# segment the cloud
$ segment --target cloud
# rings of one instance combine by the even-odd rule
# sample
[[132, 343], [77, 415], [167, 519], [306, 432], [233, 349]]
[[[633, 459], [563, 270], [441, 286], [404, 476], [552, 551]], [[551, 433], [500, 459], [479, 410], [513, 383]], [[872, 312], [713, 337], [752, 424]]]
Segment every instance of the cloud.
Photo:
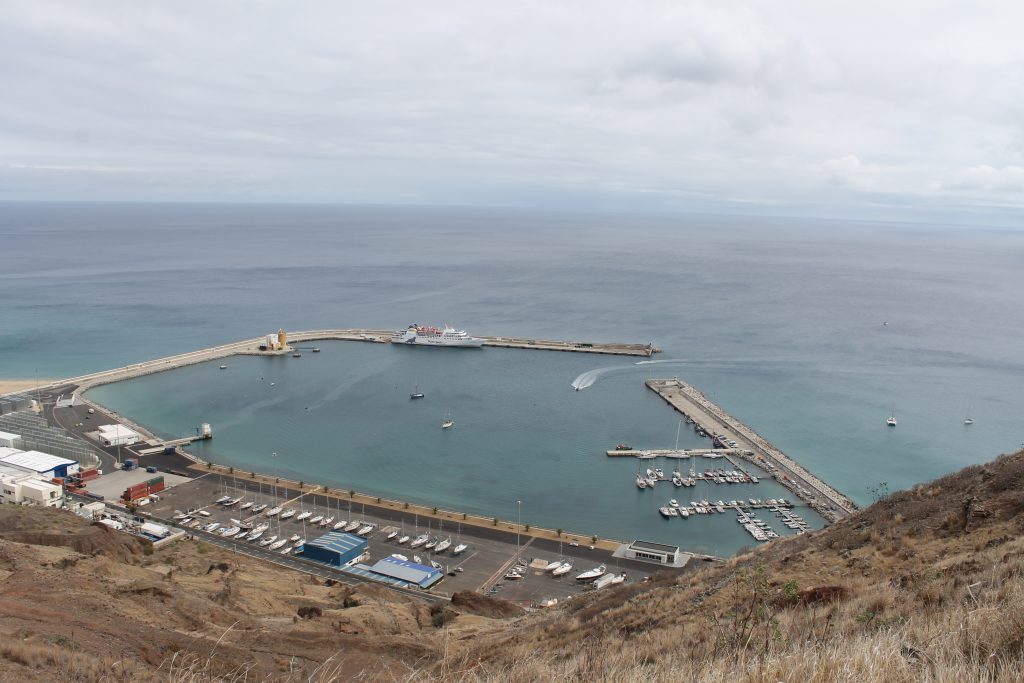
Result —
[[469, 203], [617, 203], [641, 208], [819, 203], [837, 215], [882, 193], [924, 203], [946, 191], [964, 206], [1016, 195], [1014, 169], [1024, 165], [1019, 84], [1024, 76], [1024, 51], [1015, 27], [1024, 24], [1024, 4], [998, 1], [979, 8], [912, 0], [896, 5], [869, 0], [851, 7], [808, 1], [769, 4], [751, 1], [507, 3], [464, 2], [371, 4], [351, 2], [257, 3], [236, 1], [160, 3], [40, 1], [7, 4], [0, 30], [0, 163], [3, 198], [214, 199]]

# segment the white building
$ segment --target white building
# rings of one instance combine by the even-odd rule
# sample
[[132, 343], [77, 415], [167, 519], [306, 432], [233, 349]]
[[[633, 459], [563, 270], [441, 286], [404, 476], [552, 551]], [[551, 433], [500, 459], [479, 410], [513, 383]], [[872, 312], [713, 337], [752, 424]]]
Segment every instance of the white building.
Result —
[[13, 448], [19, 448], [21, 444], [21, 435], [10, 433], [4, 431], [0, 431], [0, 447]]
[[628, 559], [634, 559], [661, 564], [676, 566], [682, 559], [680, 549], [675, 546], [639, 540], [635, 540], [625, 548], [624, 557]]
[[51, 479], [57, 477], [66, 477], [79, 471], [79, 463], [76, 461], [33, 450], [28, 451], [6, 448], [0, 448], [0, 462], [16, 467], [28, 472], [33, 472], [40, 475], [44, 479]]
[[99, 426], [97, 431], [99, 440], [106, 446], [131, 445], [137, 443], [141, 438], [137, 432], [119, 424]]
[[58, 507], [63, 503], [63, 491], [62, 487], [46, 480], [40, 475], [15, 466], [0, 463], [0, 503], [11, 504], [31, 504]]

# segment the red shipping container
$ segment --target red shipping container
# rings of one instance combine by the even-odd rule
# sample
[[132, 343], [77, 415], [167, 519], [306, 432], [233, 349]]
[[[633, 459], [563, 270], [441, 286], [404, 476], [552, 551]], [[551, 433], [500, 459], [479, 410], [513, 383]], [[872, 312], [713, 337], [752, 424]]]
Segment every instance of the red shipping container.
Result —
[[78, 473], [80, 478], [83, 480], [90, 480], [96, 478], [100, 476], [98, 469], [93, 468], [93, 469], [82, 470]]
[[149, 486], [149, 493], [157, 493], [165, 489], [165, 483], [162, 481], [157, 484]]

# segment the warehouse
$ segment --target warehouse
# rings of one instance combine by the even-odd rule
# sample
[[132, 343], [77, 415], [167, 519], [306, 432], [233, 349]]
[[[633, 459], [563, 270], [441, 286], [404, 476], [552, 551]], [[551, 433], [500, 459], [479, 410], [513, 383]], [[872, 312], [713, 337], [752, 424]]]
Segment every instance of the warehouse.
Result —
[[432, 567], [393, 557], [385, 557], [369, 568], [371, 572], [415, 584], [424, 589], [428, 588], [442, 579], [443, 575], [440, 571]]
[[0, 462], [17, 467], [30, 472], [34, 472], [48, 479], [66, 477], [79, 471], [79, 462], [33, 450], [27, 451], [5, 448], [0, 448]]
[[132, 445], [140, 441], [140, 437], [139, 433], [120, 424], [100, 425], [97, 430], [98, 439], [106, 446], [123, 446]]
[[334, 566], [341, 567], [359, 558], [366, 550], [368, 543], [366, 539], [355, 535], [342, 532], [330, 532], [315, 540], [306, 542], [303, 547], [302, 557]]

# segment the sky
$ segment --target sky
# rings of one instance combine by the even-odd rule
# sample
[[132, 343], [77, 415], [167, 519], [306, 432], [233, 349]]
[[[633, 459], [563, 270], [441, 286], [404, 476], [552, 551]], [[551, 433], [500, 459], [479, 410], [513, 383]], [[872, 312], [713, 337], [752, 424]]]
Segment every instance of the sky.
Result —
[[103, 1], [0, 0], [0, 200], [258, 201], [381, 204], [449, 204], [795, 213], [862, 217], [999, 215], [1019, 219], [1024, 198], [1024, 2], [864, 1], [527, 2]]

